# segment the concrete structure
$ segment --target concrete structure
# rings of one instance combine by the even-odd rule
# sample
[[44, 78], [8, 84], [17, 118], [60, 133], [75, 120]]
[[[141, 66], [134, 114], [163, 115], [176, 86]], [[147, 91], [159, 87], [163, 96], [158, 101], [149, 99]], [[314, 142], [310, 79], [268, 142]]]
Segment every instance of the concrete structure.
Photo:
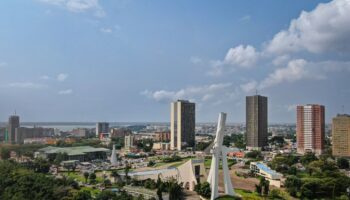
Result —
[[160, 132], [155, 132], [154, 140], [158, 142], [169, 142], [171, 139], [171, 135], [170, 131], [164, 131]]
[[179, 100], [171, 103], [171, 150], [181, 150], [189, 147], [193, 148], [195, 145], [195, 104], [185, 100]]
[[228, 195], [234, 196], [235, 194], [232, 184], [228, 167], [227, 160], [228, 147], [222, 145], [223, 141], [224, 133], [226, 118], [226, 113], [220, 113], [218, 121], [216, 136], [216, 137], [213, 144], [214, 144], [212, 148], [212, 159], [211, 166], [207, 180], [211, 186], [211, 200], [215, 200], [219, 196], [218, 191], [219, 179], [218, 181], [219, 175], [219, 169], [220, 157], [222, 161], [222, 165], [224, 182], [225, 193]]
[[170, 143], [162, 142], [155, 142], [157, 143], [153, 143], [153, 145], [152, 149], [155, 150], [170, 150]]
[[118, 163], [117, 162], [117, 158], [115, 146], [113, 143], [112, 155], [111, 153], [110, 161], [112, 166], [116, 166]]
[[82, 128], [75, 128], [77, 129], [73, 129], [71, 133], [72, 136], [77, 137], [93, 137], [94, 135], [95, 134], [91, 131], [94, 129]]
[[130, 151], [130, 150], [134, 145], [134, 136], [132, 135], [128, 135], [126, 136], [125, 137], [125, 144], [124, 142], [125, 147], [125, 151]]
[[129, 129], [125, 128], [114, 128], [109, 132], [111, 133], [110, 136], [112, 138], [121, 138], [126, 136], [127, 135], [131, 135], [132, 133], [133, 132]]
[[16, 128], [19, 128], [20, 126], [20, 120], [19, 116], [15, 115], [13, 115], [9, 117], [8, 123], [8, 127], [7, 131], [8, 130], [7, 134], [8, 143], [16, 143]]
[[98, 136], [102, 133], [109, 133], [109, 123], [105, 122], [98, 122], [96, 125], [96, 137], [100, 137]]
[[309, 104], [307, 105], [301, 105], [297, 106], [297, 131], [296, 129], [297, 137], [297, 153], [303, 154], [306, 152], [312, 152], [318, 155], [322, 154], [324, 149], [325, 129], [325, 107], [322, 105], [317, 105]]
[[246, 144], [248, 150], [260, 150], [268, 145], [268, 98], [264, 96], [255, 95], [253, 96], [247, 96], [246, 99]]
[[350, 157], [350, 115], [342, 114], [338, 114], [337, 116], [333, 118], [332, 123], [332, 152], [333, 156], [342, 157]]
[[[156, 181], [160, 177], [164, 181], [168, 180], [172, 178], [176, 179], [178, 183], [182, 184], [183, 188], [187, 190], [193, 191], [196, 184], [205, 182], [207, 177], [205, 170], [204, 161], [203, 159], [191, 159], [186, 162], [178, 167], [174, 168], [161, 169], [157, 170], [144, 171], [134, 172], [129, 172], [129, 176], [138, 180], [145, 180], [149, 178]], [[120, 174], [123, 175], [125, 174]]]
[[54, 130], [49, 128], [35, 127], [31, 128], [23, 127], [17, 127], [15, 131], [15, 143], [19, 144], [23, 144], [25, 139], [29, 139], [32, 138], [32, 139], [37, 138], [42, 138], [46, 137], [51, 136], [54, 134]]
[[261, 162], [251, 162], [250, 165], [250, 170], [255, 174], [263, 177], [271, 183], [269, 184], [279, 188], [281, 187], [281, 182], [282, 174], [279, 173], [269, 168], [268, 166]]
[[35, 158], [39, 158], [38, 157], [46, 159], [53, 160], [55, 159], [58, 153], [67, 154], [67, 156], [66, 160], [78, 160], [82, 162], [85, 161], [90, 161], [96, 159], [100, 159], [105, 160], [107, 157], [107, 153], [111, 152], [109, 151], [111, 150], [104, 148], [96, 148], [88, 146], [68, 147], [61, 148], [57, 147], [50, 146], [43, 148], [36, 151], [34, 155]]

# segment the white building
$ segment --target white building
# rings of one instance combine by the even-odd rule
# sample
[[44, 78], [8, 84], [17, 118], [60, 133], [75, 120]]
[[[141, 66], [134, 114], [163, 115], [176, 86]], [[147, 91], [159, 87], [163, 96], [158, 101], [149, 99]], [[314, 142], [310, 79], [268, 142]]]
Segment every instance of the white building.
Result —
[[269, 184], [280, 188], [281, 186], [281, 184], [282, 174], [279, 173], [275, 171], [270, 168], [265, 164], [261, 162], [251, 162], [250, 165], [250, 170], [255, 174], [263, 177], [271, 183]]

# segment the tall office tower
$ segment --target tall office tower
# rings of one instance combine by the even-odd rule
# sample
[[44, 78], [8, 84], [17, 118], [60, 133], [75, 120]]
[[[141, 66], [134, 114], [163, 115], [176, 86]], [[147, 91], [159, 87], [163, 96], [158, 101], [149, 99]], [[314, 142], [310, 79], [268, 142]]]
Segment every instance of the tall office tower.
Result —
[[96, 136], [99, 137], [101, 133], [109, 133], [109, 123], [105, 122], [98, 122], [96, 125]]
[[325, 107], [322, 105], [317, 105], [310, 104], [306, 105], [301, 105], [297, 106], [297, 152], [301, 154], [308, 152], [312, 152], [318, 155], [322, 154], [324, 148], [325, 128]]
[[20, 120], [19, 116], [15, 115], [13, 115], [9, 117], [8, 126], [8, 132], [7, 130], [8, 136], [8, 143], [15, 143], [16, 141], [16, 128], [19, 128], [20, 126]]
[[125, 139], [124, 144], [125, 151], [127, 151], [127, 152], [131, 150], [131, 149], [134, 145], [134, 136], [132, 135], [128, 135], [123, 139]]
[[342, 114], [338, 114], [337, 116], [333, 118], [332, 123], [332, 152], [333, 156], [344, 157], [350, 157], [350, 115]]
[[264, 96], [255, 95], [253, 96], [247, 96], [246, 99], [246, 144], [248, 150], [260, 150], [268, 145], [268, 98]]
[[181, 150], [188, 147], [195, 147], [195, 104], [185, 100], [177, 100], [176, 102], [172, 102], [171, 105], [171, 145], [170, 145], [172, 150]]

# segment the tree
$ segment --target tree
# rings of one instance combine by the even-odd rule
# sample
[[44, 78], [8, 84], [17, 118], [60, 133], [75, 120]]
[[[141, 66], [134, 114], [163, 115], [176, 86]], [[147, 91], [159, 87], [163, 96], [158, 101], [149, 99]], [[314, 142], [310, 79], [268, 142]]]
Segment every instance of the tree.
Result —
[[89, 176], [90, 182], [92, 184], [94, 184], [96, 181], [96, 174], [95, 173], [91, 173]]
[[113, 192], [109, 190], [105, 190], [101, 192], [96, 196], [96, 200], [109, 200], [116, 199], [117, 197], [117, 195]]
[[341, 169], [348, 169], [349, 167], [349, 161], [345, 158], [341, 157], [337, 159], [337, 166]]
[[92, 199], [91, 192], [87, 190], [82, 190], [80, 191], [74, 195], [73, 200], [90, 200]]
[[167, 187], [168, 187], [167, 189], [169, 193], [169, 200], [180, 200], [184, 199], [184, 197], [183, 188], [179, 185], [175, 179], [170, 179], [167, 183]]
[[8, 148], [2, 147], [1, 147], [0, 151], [0, 155], [1, 159], [6, 160], [10, 158], [10, 150]]
[[87, 179], [89, 178], [89, 173], [88, 172], [84, 172], [83, 175], [85, 179], [85, 183], [87, 183]]
[[129, 174], [130, 168], [131, 168], [129, 164], [126, 164], [125, 168], [124, 169], [126, 184], [130, 183], [129, 182], [129, 178], [130, 178], [128, 174]]
[[209, 198], [211, 195], [211, 191], [210, 184], [207, 182], [205, 182], [201, 184], [202, 183], [200, 183], [195, 186], [195, 191], [200, 195], [206, 198]]
[[163, 200], [162, 193], [162, 189], [158, 187], [157, 190], [156, 194], [157, 193], [158, 200]]
[[112, 170], [111, 175], [114, 179], [114, 181], [116, 184], [118, 179], [119, 181], [120, 176], [117, 170]]
[[37, 158], [34, 160], [33, 167], [35, 172], [44, 173], [48, 173], [50, 169], [50, 163], [46, 160], [41, 158]]
[[306, 165], [313, 161], [314, 161], [318, 160], [314, 153], [306, 153], [301, 157], [300, 162], [304, 165]]

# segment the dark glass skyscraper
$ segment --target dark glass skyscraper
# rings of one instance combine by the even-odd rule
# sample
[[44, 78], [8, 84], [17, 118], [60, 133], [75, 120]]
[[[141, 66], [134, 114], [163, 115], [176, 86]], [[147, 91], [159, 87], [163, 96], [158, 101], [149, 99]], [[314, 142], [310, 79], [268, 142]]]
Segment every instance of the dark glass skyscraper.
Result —
[[255, 149], [259, 150], [262, 149], [268, 145], [268, 101], [267, 97], [258, 95], [248, 96], [246, 98], [246, 136], [245, 134], [247, 149], [252, 150], [250, 149]]

